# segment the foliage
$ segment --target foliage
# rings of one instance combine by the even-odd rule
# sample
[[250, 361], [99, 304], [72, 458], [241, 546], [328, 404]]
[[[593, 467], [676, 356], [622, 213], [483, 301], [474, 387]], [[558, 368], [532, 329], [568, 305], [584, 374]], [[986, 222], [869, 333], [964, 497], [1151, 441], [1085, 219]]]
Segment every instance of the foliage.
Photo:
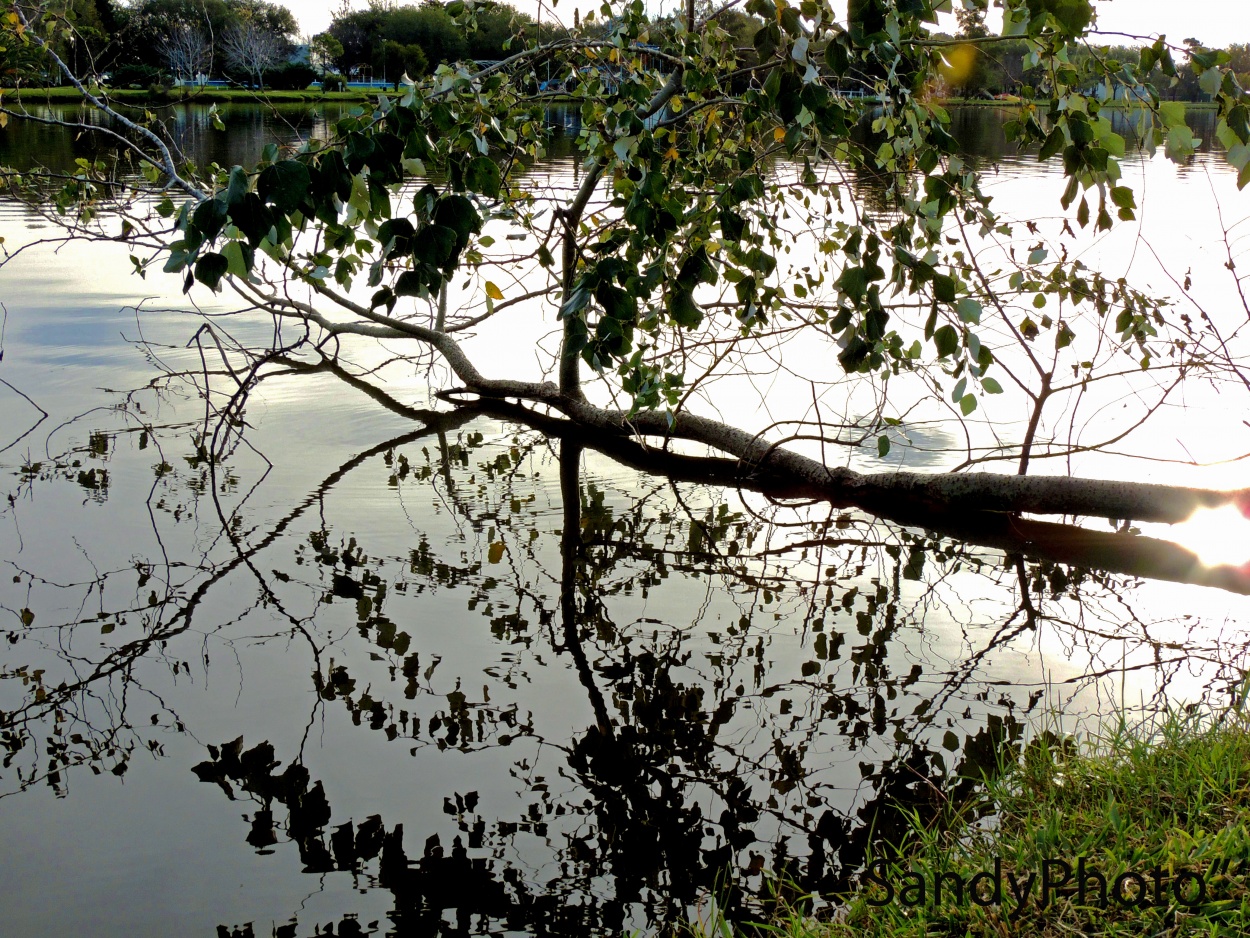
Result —
[[162, 45], [162, 51], [170, 73], [179, 79], [191, 81], [211, 70], [213, 50], [211, 41], [202, 29], [185, 23], [179, 23], [171, 28]]
[[[242, 29], [256, 36], [273, 37], [271, 43], [284, 57], [291, 37], [297, 33], [298, 27], [293, 15], [285, 7], [257, 0], [141, 0], [135, 4], [116, 7], [115, 27], [107, 47], [99, 57], [101, 70], [132, 66], [143, 66], [180, 71], [169, 61], [168, 48], [181, 44], [182, 37], [198, 36], [196, 55], [203, 55], [202, 47], [207, 46], [208, 66], [197, 71], [220, 76], [227, 67], [227, 36]], [[244, 29], [244, 22], [252, 25]]]
[[307, 88], [317, 80], [318, 75], [315, 69], [305, 63], [287, 63], [276, 68], [268, 70], [263, 73], [263, 80], [266, 87], [278, 90], [302, 90]]
[[334, 36], [327, 32], [323, 32], [313, 37], [310, 43], [310, 57], [315, 66], [325, 71], [333, 68], [335, 63], [342, 57], [344, 51], [342, 45]]
[[[992, 208], [972, 167], [956, 153], [948, 116], [931, 95], [952, 46], [930, 34], [939, 2], [860, 0], [844, 29], [826, 4], [751, 0], [752, 50], [739, 50], [743, 21], [685, 16], [650, 22], [637, 2], [615, 9], [599, 34], [526, 42], [511, 58], [487, 68], [441, 66], [426, 80], [413, 75], [402, 97], [340, 121], [330, 145], [270, 154], [257, 168], [234, 167], [196, 184], [159, 159], [153, 180], [190, 191], [191, 200], [163, 210], [177, 226], [164, 269], [217, 292], [228, 284], [259, 305], [330, 335], [355, 333], [431, 344], [472, 390], [569, 405], [579, 397], [581, 367], [626, 399], [631, 416], [661, 410], [670, 430], [690, 391], [723, 366], [718, 344], [750, 344], [794, 325], [831, 346], [844, 373], [880, 388], [909, 376], [965, 418], [1009, 384], [1024, 394], [1031, 418], [1023, 439], [963, 463], [1009, 458], [1027, 470], [1047, 403], [1078, 388], [1123, 379], [1123, 355], [1156, 376], [1138, 423], [1146, 421], [1190, 371], [1237, 376], [1237, 364], [1213, 332], [1165, 317], [1166, 304], [1042, 241], [983, 267], [972, 244], [1014, 230]], [[1097, 54], [1069, 55], [1089, 24], [1089, 6], [1075, 0], [1016, 0], [1007, 6], [1005, 31], [1028, 49], [1024, 64], [1039, 74], [1007, 134], [1063, 165], [1065, 230], [1106, 229], [1135, 217], [1136, 197], [1120, 176], [1128, 144], [1105, 113], [1110, 88], [1123, 87], [1144, 98], [1142, 140], [1183, 164], [1198, 145], [1183, 112], [1146, 80], [1155, 69], [1176, 76], [1174, 49], [1159, 39], [1132, 66]], [[499, 284], [514, 281], [563, 324], [559, 400], [537, 385], [491, 384], [468, 363], [433, 302], [464, 274], [478, 287], [463, 321], [481, 324], [511, 305]], [[528, 163], [552, 143], [540, 90], [547, 75], [558, 76], [580, 108], [580, 187], [553, 215], [524, 181]], [[367, 50], [370, 34], [416, 37], [448, 47], [498, 10], [457, 2], [444, 7], [372, 9], [339, 17], [333, 30], [349, 58]], [[1250, 110], [1225, 53], [1185, 49], [1203, 90], [1217, 100], [1219, 137], [1245, 185], [1250, 179]], [[841, 180], [858, 174], [878, 179], [883, 212], [863, 213], [847, 206]], [[278, 278], [303, 284], [311, 297], [355, 319], [337, 325], [311, 305], [286, 303], [264, 285]], [[852, 420], [885, 452], [910, 403]], [[869, 117], [838, 90], [868, 83], [882, 103]], [[499, 223], [529, 245], [524, 254], [499, 250], [488, 227]], [[808, 232], [803, 263], [792, 261], [791, 219]]]
[[387, 76], [397, 91], [404, 76], [419, 77], [425, 74], [428, 70], [429, 63], [421, 46], [415, 44], [406, 45], [390, 40], [385, 40], [382, 47], [383, 76]]
[[163, 75], [162, 70], [151, 66], [132, 64], [125, 64], [117, 67], [111, 74], [111, 84], [120, 88], [145, 87], [160, 82]]
[[959, 27], [959, 34], [960, 38], [982, 39], [991, 35], [985, 23], [985, 8], [975, 6], [970, 8], [962, 7], [956, 10], [956, 17]]
[[277, 32], [272, 29], [258, 17], [248, 16], [229, 25], [221, 38], [226, 68], [240, 74], [246, 82], [255, 81], [257, 87], [262, 87], [265, 73], [281, 62], [289, 50], [289, 43]]
[[371, 6], [365, 10], [343, 11], [336, 15], [326, 35], [337, 44], [337, 51], [329, 56], [344, 73], [369, 65], [377, 78], [385, 70], [391, 81], [399, 77], [389, 65], [396, 45], [407, 48], [409, 58], [419, 50], [427, 63], [426, 67], [409, 73], [416, 77], [434, 65], [453, 62], [466, 57], [476, 60], [496, 60], [504, 57], [513, 38], [519, 31], [537, 32], [535, 25], [529, 17], [504, 4], [485, 4], [478, 9], [472, 29], [455, 19], [442, 4], [429, 3], [419, 6]]

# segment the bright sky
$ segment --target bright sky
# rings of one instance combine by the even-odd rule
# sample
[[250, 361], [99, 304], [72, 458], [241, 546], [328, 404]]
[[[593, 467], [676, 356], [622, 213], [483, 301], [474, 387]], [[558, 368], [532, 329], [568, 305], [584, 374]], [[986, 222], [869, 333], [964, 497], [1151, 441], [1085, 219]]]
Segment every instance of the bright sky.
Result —
[[[1239, 0], [1097, 0], [1099, 30], [1136, 34], [1165, 33], [1169, 39], [1178, 43], [1193, 36], [1211, 47], [1250, 42], [1250, 7]], [[339, 7], [341, 0], [278, 0], [290, 9], [299, 21], [304, 34], [311, 35], [324, 30], [330, 23], [332, 10]], [[580, 7], [583, 13], [599, 6], [592, 0], [557, 0], [554, 6], [549, 0], [542, 0], [542, 19], [549, 19], [554, 14], [564, 21], [571, 21], [574, 6]], [[540, 0], [511, 0], [513, 6], [536, 17], [540, 15]], [[649, 7], [654, 14], [673, 8], [679, 4], [674, 0], [647, 0]], [[349, 0], [354, 8], [365, 8], [368, 0]], [[419, 3], [421, 0], [395, 0], [400, 3], [408, 2]], [[1127, 41], [1108, 37], [1108, 43]], [[835, 1], [835, 7], [846, 5]]]

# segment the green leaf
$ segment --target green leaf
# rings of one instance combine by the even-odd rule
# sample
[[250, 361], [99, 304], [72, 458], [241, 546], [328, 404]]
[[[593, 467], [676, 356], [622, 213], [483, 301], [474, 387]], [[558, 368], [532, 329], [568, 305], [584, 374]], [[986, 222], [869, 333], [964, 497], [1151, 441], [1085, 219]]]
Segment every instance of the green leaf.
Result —
[[1185, 117], [1186, 107], [1184, 102], [1174, 101], [1164, 101], [1159, 104], [1159, 111], [1165, 127], [1169, 129], [1182, 128], [1186, 127]]
[[462, 250], [467, 245], [471, 235], [481, 230], [481, 218], [473, 204], [468, 198], [460, 195], [449, 195], [438, 199], [431, 217], [436, 223], [450, 228], [456, 233], [458, 250]]
[[891, 445], [889, 438], [884, 435], [878, 437], [877, 446], [878, 458], [884, 458], [890, 453]]
[[764, 184], [762, 178], [757, 174], [754, 173], [736, 178], [723, 198], [727, 208], [745, 201], [750, 201], [758, 199], [764, 195]]
[[1075, 339], [1075, 334], [1066, 323], [1061, 321], [1056, 336], [1056, 349], [1060, 350], [1067, 347]]
[[226, 196], [226, 203], [228, 207], [233, 207], [249, 193], [250, 185], [248, 174], [242, 167], [237, 165], [231, 168]]
[[421, 296], [428, 288], [428, 280], [420, 273], [412, 270], [403, 272], [396, 280], [393, 290], [394, 296]]
[[844, 268], [835, 284], [854, 301], [857, 303], [861, 301], [867, 288], [867, 279], [864, 271], [861, 267], [853, 266]]
[[164, 272], [173, 273], [180, 272], [186, 265], [189, 259], [189, 255], [184, 251], [173, 248], [162, 269]]
[[227, 218], [227, 208], [225, 203], [222, 199], [216, 198], [201, 202], [196, 208], [192, 216], [191, 223], [193, 228], [201, 235], [204, 242], [211, 242], [224, 226]]
[[940, 359], [955, 354], [959, 346], [959, 334], [950, 324], [939, 327], [933, 334], [933, 340]]
[[455, 254], [457, 245], [457, 233], [446, 225], [431, 224], [423, 227], [412, 240], [412, 255], [416, 261], [432, 267], [446, 270], [451, 264]]
[[1111, 155], [1120, 158], [1124, 156], [1126, 147], [1124, 138], [1120, 135], [1112, 132], [1106, 132], [1099, 138], [1099, 142], [1103, 148]]
[[226, 242], [221, 251], [222, 256], [226, 258], [228, 266], [228, 273], [241, 278], [246, 278], [252, 266], [254, 259], [254, 251], [251, 246], [235, 240], [231, 240]]
[[688, 328], [695, 328], [702, 322], [702, 312], [694, 301], [692, 292], [681, 288], [674, 288], [669, 295], [669, 312], [674, 321], [679, 325]]
[[465, 185], [469, 190], [480, 193], [492, 199], [499, 197], [501, 186], [501, 173], [497, 164], [487, 156], [478, 156], [470, 161], [465, 171]]
[[412, 253], [413, 239], [416, 233], [412, 223], [408, 218], [401, 217], [387, 220], [378, 229], [378, 240], [384, 251], [384, 256], [388, 259]]
[[1219, 92], [1223, 77], [1222, 73], [1217, 68], [1209, 68], [1200, 75], [1199, 80], [1199, 85], [1200, 89], [1210, 95], [1215, 95]]
[[228, 273], [229, 262], [224, 255], [216, 253], [207, 253], [198, 260], [195, 266], [195, 279], [207, 286], [215, 292], [219, 292], [221, 279]]
[[247, 238], [251, 245], [256, 246], [266, 237], [274, 226], [274, 218], [272, 212], [261, 201], [260, 197], [254, 193], [247, 193], [242, 199], [230, 208], [231, 221]]
[[1070, 36], [1075, 37], [1088, 27], [1092, 18], [1092, 6], [1089, 0], [1028, 0], [1029, 11], [1034, 17], [1043, 12], [1049, 13], [1054, 19], [1060, 30]]
[[347, 143], [344, 154], [347, 167], [352, 174], [358, 174], [375, 151], [376, 146], [372, 138], [362, 133], [353, 131], [347, 135]]
[[1132, 209], [1136, 208], [1134, 194], [1131, 188], [1118, 186], [1112, 188], [1110, 192], [1113, 203], [1120, 208]]
[[285, 214], [295, 211], [302, 203], [311, 190], [312, 182], [307, 166], [297, 160], [287, 160], [267, 166], [260, 174], [257, 185], [257, 193], [263, 202], [272, 205]]
[[989, 394], [999, 394], [1003, 393], [1003, 389], [997, 380], [992, 377], [985, 377], [981, 379], [981, 384], [984, 391]]
[[965, 394], [959, 402], [960, 409], [963, 416], [969, 416], [972, 412], [976, 410], [978, 403], [976, 397], [971, 394]]
[[1038, 161], [1046, 161], [1052, 157], [1061, 150], [1066, 142], [1066, 139], [1061, 128], [1055, 126], [1047, 137], [1039, 151], [1038, 156]]
[[717, 277], [715, 269], [707, 256], [705, 248], [700, 247], [683, 261], [677, 276], [677, 282], [687, 289], [692, 289], [699, 283], [715, 284]]
[[1167, 157], [1177, 164], [1185, 164], [1194, 153], [1196, 141], [1192, 133], [1187, 126], [1182, 125], [1171, 129], [1167, 135], [1165, 150]]
[[962, 321], [966, 323], [979, 323], [983, 308], [981, 303], [971, 298], [966, 297], [961, 299], [955, 304], [956, 311]]

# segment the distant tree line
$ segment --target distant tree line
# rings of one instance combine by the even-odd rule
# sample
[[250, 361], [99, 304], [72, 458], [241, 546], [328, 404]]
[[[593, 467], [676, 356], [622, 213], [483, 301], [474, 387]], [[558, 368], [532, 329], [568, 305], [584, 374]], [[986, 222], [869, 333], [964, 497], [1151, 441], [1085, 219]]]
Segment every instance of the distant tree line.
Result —
[[[137, 0], [128, 4], [109, 0], [70, 0], [53, 15], [62, 18], [64, 26], [57, 33], [54, 50], [70, 63], [76, 74], [98, 79], [107, 77], [114, 86], [149, 85], [177, 80], [192, 81], [203, 78], [223, 78], [251, 86], [306, 86], [317, 76], [309, 66], [291, 62], [298, 34], [298, 22], [286, 7], [263, 0]], [[0, 51], [0, 81], [3, 85], [60, 83], [36, 47], [14, 45]]]
[[[552, 19], [542, 23], [504, 3], [479, 4], [475, 30], [467, 30], [449, 11], [460, 3], [426, 0], [420, 6], [373, 0], [366, 9], [355, 10], [345, 1], [327, 31], [312, 37], [301, 61], [293, 61], [299, 25], [287, 7], [262, 0], [67, 0], [56, 14], [65, 21], [55, 48], [79, 75], [107, 76], [113, 85], [123, 87], [218, 77], [251, 87], [302, 88], [327, 75], [331, 85], [350, 79], [384, 81], [396, 86], [404, 74], [417, 79], [444, 62], [500, 60], [532, 40], [547, 41], [572, 32], [584, 37], [603, 30], [607, 25], [574, 17], [573, 29]], [[946, 56], [949, 67], [942, 71], [946, 94], [969, 98], [1011, 94], [1029, 95], [1044, 77], [1027, 63], [1030, 50], [1024, 39], [979, 45], [974, 41], [989, 36], [982, 9], [960, 9], [957, 13], [958, 34], [939, 38], [970, 40], [968, 47], [952, 46]], [[58, 78], [34, 46], [0, 47], [0, 85], [57, 83]], [[1148, 80], [1171, 99], [1197, 101], [1206, 97], [1186, 56], [1167, 74], [1169, 63], [1157, 62]], [[762, 19], [735, 8], [721, 11], [716, 20], [742, 50], [768, 46]], [[1095, 56], [1135, 69], [1143, 50], [1132, 46], [1097, 47], [1082, 43], [1068, 50], [1072, 60]], [[1250, 44], [1233, 44], [1225, 49], [1244, 86], [1250, 85]], [[850, 0], [850, 29], [871, 32], [877, 25], [862, 21], [876, 9], [862, 0]], [[1191, 53], [1207, 48], [1193, 37], [1184, 41]], [[877, 77], [869, 69], [859, 76], [866, 87]], [[752, 80], [749, 71], [743, 73], [741, 84]]]
[[[1043, 77], [1039, 70], [1025, 65], [1031, 50], [1024, 39], [977, 46], [974, 41], [991, 35], [984, 22], [985, 10], [961, 9], [956, 12], [958, 31], [955, 36], [939, 36], [934, 38], [971, 40], [966, 51], [955, 46], [946, 56], [950, 68], [943, 71], [948, 93], [965, 97], [990, 97], [1001, 94], [1029, 95], [1029, 89], [1040, 87]], [[1157, 61], [1146, 80], [1160, 90], [1163, 97], [1174, 100], [1201, 101], [1210, 97], [1200, 86], [1198, 76], [1189, 60], [1194, 53], [1220, 47], [1208, 45], [1195, 38], [1186, 38], [1183, 44], [1190, 52], [1174, 63]], [[1071, 45], [1068, 58], [1075, 63], [1096, 55], [1102, 60], [1133, 69], [1140, 64], [1143, 47], [1120, 45], [1102, 47], [1086, 43]], [[1250, 80], [1250, 44], [1231, 44], [1224, 49], [1231, 57], [1229, 66], [1238, 76], [1243, 86]], [[1175, 75], [1167, 73], [1169, 64], [1174, 65]]]
[[485, 5], [477, 14], [477, 30], [470, 32], [457, 23], [444, 4], [431, 0], [419, 5], [395, 5], [375, 0], [364, 10], [353, 10], [345, 5], [336, 13], [328, 30], [312, 39], [313, 61], [322, 66], [356, 78], [369, 78], [397, 83], [405, 73], [414, 78], [424, 75], [440, 64], [462, 60], [490, 61], [506, 57], [515, 39], [517, 52], [526, 40], [545, 39], [567, 31], [552, 21], [543, 24], [503, 3]]

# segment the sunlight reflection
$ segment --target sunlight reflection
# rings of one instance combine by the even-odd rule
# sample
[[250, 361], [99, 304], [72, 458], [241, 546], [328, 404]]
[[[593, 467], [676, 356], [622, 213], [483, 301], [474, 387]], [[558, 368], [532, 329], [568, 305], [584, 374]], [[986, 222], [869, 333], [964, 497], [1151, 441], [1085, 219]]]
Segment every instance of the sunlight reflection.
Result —
[[1199, 508], [1188, 520], [1172, 527], [1168, 535], [1170, 539], [1195, 553], [1204, 565], [1210, 566], [1227, 565], [1240, 566], [1250, 561], [1250, 522], [1235, 505], [1226, 505], [1216, 509]]

